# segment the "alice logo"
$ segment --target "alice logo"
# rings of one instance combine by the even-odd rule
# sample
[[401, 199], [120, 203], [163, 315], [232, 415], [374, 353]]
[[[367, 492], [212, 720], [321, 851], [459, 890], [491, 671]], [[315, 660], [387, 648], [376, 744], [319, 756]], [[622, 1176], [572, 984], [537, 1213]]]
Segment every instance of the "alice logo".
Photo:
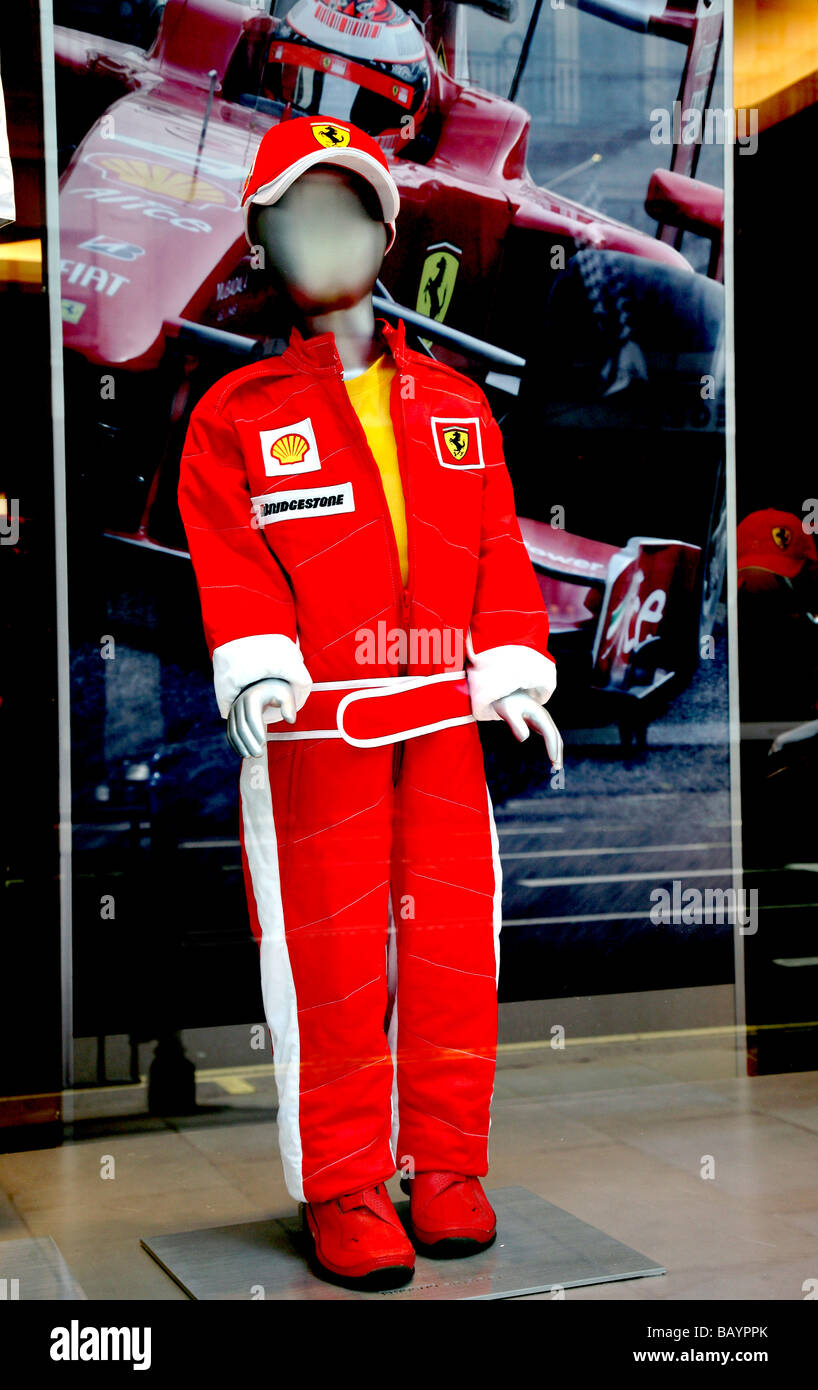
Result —
[[271, 449], [271, 454], [283, 465], [301, 463], [309, 447], [309, 442], [302, 434], [291, 433], [283, 436], [274, 443]]

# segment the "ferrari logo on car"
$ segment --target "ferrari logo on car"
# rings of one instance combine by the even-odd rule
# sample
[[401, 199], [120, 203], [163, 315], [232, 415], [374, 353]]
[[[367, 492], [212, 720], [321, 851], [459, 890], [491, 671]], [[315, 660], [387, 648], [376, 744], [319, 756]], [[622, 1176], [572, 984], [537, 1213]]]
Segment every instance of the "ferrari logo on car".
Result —
[[348, 145], [350, 141], [350, 132], [342, 127], [329, 122], [312, 123], [312, 132], [318, 143], [326, 148], [340, 148]]
[[437, 321], [443, 321], [448, 310], [459, 268], [460, 249], [447, 243], [441, 243], [429, 248], [421, 272], [416, 307], [417, 311]]
[[102, 171], [106, 178], [111, 177], [122, 184], [193, 206], [234, 206], [233, 195], [218, 186], [191, 173], [141, 159], [124, 156], [92, 154], [88, 156], [89, 161]]
[[77, 324], [80, 320], [85, 311], [86, 307], [85, 303], [62, 298], [61, 305], [61, 313], [62, 321], [69, 324]]
[[775, 545], [782, 550], [787, 550], [791, 544], [792, 538], [792, 534], [789, 528], [785, 526], [772, 527], [772, 535]]
[[469, 430], [459, 427], [452, 427], [443, 431], [443, 438], [447, 448], [455, 460], [459, 461], [463, 459], [468, 452], [470, 440]]
[[484, 467], [479, 419], [475, 417], [463, 418], [449, 418], [433, 417], [431, 421], [435, 448], [439, 463], [446, 468], [479, 469]]

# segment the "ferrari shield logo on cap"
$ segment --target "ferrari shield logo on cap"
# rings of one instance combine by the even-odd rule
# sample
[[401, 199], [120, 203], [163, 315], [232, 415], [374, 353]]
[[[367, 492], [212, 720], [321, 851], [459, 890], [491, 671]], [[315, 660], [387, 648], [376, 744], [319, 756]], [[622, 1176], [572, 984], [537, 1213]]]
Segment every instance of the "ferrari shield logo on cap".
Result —
[[307, 418], [277, 429], [260, 431], [260, 441], [266, 476], [270, 477], [301, 474], [320, 470], [321, 465], [311, 419]]
[[479, 418], [475, 417], [461, 418], [451, 418], [433, 417], [431, 422], [435, 447], [439, 463], [444, 467], [453, 468], [484, 468]]
[[318, 143], [326, 148], [341, 148], [350, 144], [350, 131], [331, 122], [314, 122], [311, 127], [314, 136]]
[[785, 526], [777, 526], [772, 528], [772, 535], [775, 545], [782, 550], [787, 550], [791, 544], [792, 534], [789, 528]]

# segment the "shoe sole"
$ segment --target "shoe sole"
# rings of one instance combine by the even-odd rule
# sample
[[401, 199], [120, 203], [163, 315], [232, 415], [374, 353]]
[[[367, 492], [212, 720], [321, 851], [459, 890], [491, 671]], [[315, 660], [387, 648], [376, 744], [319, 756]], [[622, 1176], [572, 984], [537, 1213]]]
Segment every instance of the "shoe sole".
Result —
[[444, 1260], [469, 1257], [480, 1253], [490, 1248], [496, 1242], [496, 1231], [486, 1240], [462, 1237], [445, 1237], [432, 1243], [425, 1243], [416, 1232], [412, 1230], [413, 1243], [418, 1253], [427, 1258]]
[[350, 1276], [334, 1272], [324, 1265], [314, 1251], [308, 1263], [314, 1275], [323, 1281], [333, 1285], [359, 1292], [377, 1292], [393, 1290], [409, 1284], [414, 1274], [414, 1267], [397, 1266], [380, 1269], [363, 1276]]
[[304, 1209], [302, 1221], [302, 1231], [309, 1244], [308, 1260], [313, 1273], [324, 1281], [337, 1286], [363, 1292], [375, 1292], [394, 1289], [409, 1283], [413, 1277], [415, 1270], [414, 1266], [394, 1265], [379, 1267], [363, 1275], [352, 1275], [340, 1270], [334, 1269], [320, 1258], [317, 1240], [310, 1226]]

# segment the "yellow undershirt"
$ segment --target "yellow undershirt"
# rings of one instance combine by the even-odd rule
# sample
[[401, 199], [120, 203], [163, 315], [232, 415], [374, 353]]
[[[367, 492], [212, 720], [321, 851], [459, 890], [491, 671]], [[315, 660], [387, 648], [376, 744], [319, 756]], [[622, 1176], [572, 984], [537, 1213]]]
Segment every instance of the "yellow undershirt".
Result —
[[395, 371], [393, 363], [384, 354], [363, 373], [344, 382], [351, 403], [365, 433], [368, 444], [378, 466], [389, 510], [398, 551], [403, 586], [408, 584], [408, 549], [405, 504], [390, 409], [390, 390]]

